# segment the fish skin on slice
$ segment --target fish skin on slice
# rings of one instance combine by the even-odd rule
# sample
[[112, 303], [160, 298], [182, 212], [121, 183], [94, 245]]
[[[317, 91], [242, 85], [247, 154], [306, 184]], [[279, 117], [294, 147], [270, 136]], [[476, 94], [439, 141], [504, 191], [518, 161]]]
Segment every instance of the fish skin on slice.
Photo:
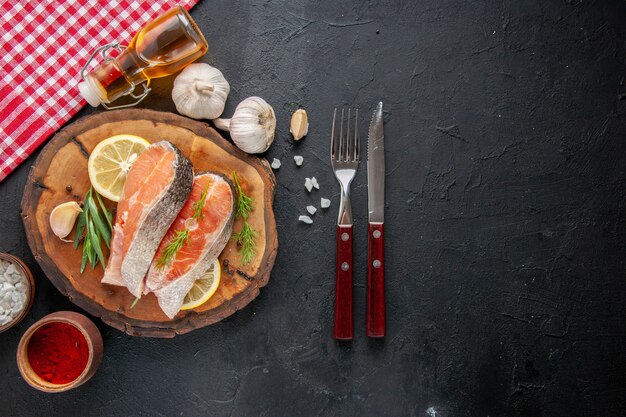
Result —
[[[220, 174], [208, 172], [196, 175], [190, 196], [163, 239], [153, 259], [146, 281], [146, 291], [153, 291], [157, 297], [160, 307], [169, 318], [173, 318], [179, 311], [186, 295], [196, 280], [202, 276], [222, 251], [230, 238], [235, 214], [235, 193], [233, 185], [228, 178]], [[159, 267], [159, 260], [167, 246], [176, 234], [189, 227], [189, 239], [176, 254], [172, 261], [163, 267]], [[205, 189], [207, 193], [201, 216], [197, 221], [193, 219], [195, 209], [194, 204], [200, 200]]]
[[153, 144], [145, 149], [134, 163], [128, 174], [118, 206], [111, 244], [110, 254], [103, 278], [102, 283], [125, 286], [135, 297], [140, 297], [144, 289], [146, 273], [160, 242], [186, 201], [191, 191], [193, 182], [193, 167], [190, 161], [173, 145], [165, 140]]

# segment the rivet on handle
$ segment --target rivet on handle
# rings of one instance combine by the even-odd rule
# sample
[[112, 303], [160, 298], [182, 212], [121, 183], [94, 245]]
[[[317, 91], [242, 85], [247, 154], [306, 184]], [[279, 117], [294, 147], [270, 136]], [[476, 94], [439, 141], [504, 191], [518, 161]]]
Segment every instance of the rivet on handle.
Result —
[[349, 238], [349, 234], [344, 232], [345, 233], [342, 233], [341, 237], [342, 241], [347, 241]]
[[381, 262], [378, 260], [374, 260], [372, 263], [373, 267], [375, 268], [379, 268], [381, 266]]
[[381, 234], [382, 233], [378, 230], [374, 230], [373, 235], [374, 238], [380, 238]]

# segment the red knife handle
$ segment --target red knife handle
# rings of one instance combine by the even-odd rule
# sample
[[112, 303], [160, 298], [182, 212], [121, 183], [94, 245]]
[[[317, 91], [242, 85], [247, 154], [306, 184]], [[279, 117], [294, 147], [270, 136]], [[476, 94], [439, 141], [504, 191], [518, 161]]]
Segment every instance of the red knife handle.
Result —
[[384, 226], [382, 223], [374, 224], [370, 223], [368, 227], [368, 263], [367, 286], [367, 336], [372, 337], [385, 337], [385, 299], [384, 276]]
[[353, 335], [353, 230], [352, 226], [337, 226], [337, 233], [336, 280], [335, 299], [334, 334], [335, 339], [342, 339], [347, 340], [352, 339]]

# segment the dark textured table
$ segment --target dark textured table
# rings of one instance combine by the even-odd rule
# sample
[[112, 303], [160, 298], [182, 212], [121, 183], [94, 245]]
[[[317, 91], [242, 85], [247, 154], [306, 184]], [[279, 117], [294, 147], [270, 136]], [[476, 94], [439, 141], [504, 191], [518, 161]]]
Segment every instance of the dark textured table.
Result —
[[[105, 357], [97, 375], [84, 387], [59, 395], [47, 395], [29, 388], [18, 373], [14, 355], [20, 335], [37, 319], [56, 310], [79, 310], [50, 284], [29, 252], [19, 214], [19, 204], [32, 157], [0, 185], [0, 250], [22, 257], [36, 273], [39, 286], [35, 304], [23, 323], [2, 335], [0, 350], [3, 394], [1, 416], [209, 416], [626, 416], [626, 171], [626, 5], [625, 1], [469, 2], [454, 0], [363, 2], [340, 5], [333, 1], [220, 2], [204, 0], [191, 12], [211, 44], [203, 60], [219, 67], [232, 85], [226, 115], [246, 96], [260, 95], [273, 104], [279, 120], [276, 140], [266, 157], [282, 159], [275, 202], [280, 246], [270, 283], [248, 307], [220, 323], [171, 340], [132, 338], [97, 321], [104, 337]], [[328, 141], [333, 106], [356, 105], [368, 113], [379, 99], [385, 101], [387, 181], [386, 208], [388, 335], [385, 340], [367, 340], [364, 330], [367, 204], [366, 166], [362, 163], [352, 188], [355, 217], [355, 340], [340, 344], [331, 338], [334, 285], [334, 249], [338, 188], [328, 163]], [[288, 120], [295, 102], [308, 110], [312, 124], [308, 137], [296, 145], [289, 135]], [[173, 79], [161, 79], [143, 107], [175, 112], [169, 93]], [[331, 210], [318, 212], [311, 226], [296, 221], [307, 205], [323, 196], [332, 198]], [[306, 177], [317, 176], [322, 188], [309, 195], [302, 186]], [[304, 167], [296, 168], [292, 157], [304, 155]], [[365, 139], [368, 124], [363, 121], [360, 132]], [[73, 120], [93, 112], [85, 109]]]

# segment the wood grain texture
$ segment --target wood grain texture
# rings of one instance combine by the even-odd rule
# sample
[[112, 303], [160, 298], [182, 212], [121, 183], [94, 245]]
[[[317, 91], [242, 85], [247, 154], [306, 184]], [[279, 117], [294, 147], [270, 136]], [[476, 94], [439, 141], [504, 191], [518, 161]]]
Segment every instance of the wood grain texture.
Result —
[[[36, 259], [52, 283], [74, 303], [110, 325], [131, 335], [155, 337], [173, 337], [216, 322], [244, 307], [259, 294], [259, 289], [267, 284], [277, 251], [278, 243], [272, 203], [275, 191], [275, 178], [266, 160], [247, 155], [229, 143], [208, 125], [169, 113], [140, 109], [132, 109], [99, 113], [82, 119], [64, 129], [54, 136], [41, 153], [31, 170], [25, 187], [21, 205], [21, 211], [29, 245]], [[101, 266], [80, 273], [81, 250], [74, 250], [71, 243], [62, 242], [50, 230], [48, 220], [50, 213], [55, 206], [66, 201], [82, 201], [90, 185], [87, 173], [88, 155], [101, 140], [120, 133], [136, 134], [152, 142], [167, 140], [173, 143], [193, 162], [195, 172], [216, 171], [232, 177], [232, 172], [237, 170], [243, 190], [254, 198], [255, 208], [249, 219], [251, 226], [258, 231], [256, 257], [250, 264], [243, 266], [235, 242], [229, 242], [220, 256], [223, 271], [220, 286], [216, 294], [205, 304], [192, 311], [181, 311], [172, 321], [161, 311], [153, 294], [146, 295], [130, 310], [134, 297], [124, 288], [99, 283], [104, 272]], [[235, 221], [233, 231], [240, 230], [241, 219]]]

